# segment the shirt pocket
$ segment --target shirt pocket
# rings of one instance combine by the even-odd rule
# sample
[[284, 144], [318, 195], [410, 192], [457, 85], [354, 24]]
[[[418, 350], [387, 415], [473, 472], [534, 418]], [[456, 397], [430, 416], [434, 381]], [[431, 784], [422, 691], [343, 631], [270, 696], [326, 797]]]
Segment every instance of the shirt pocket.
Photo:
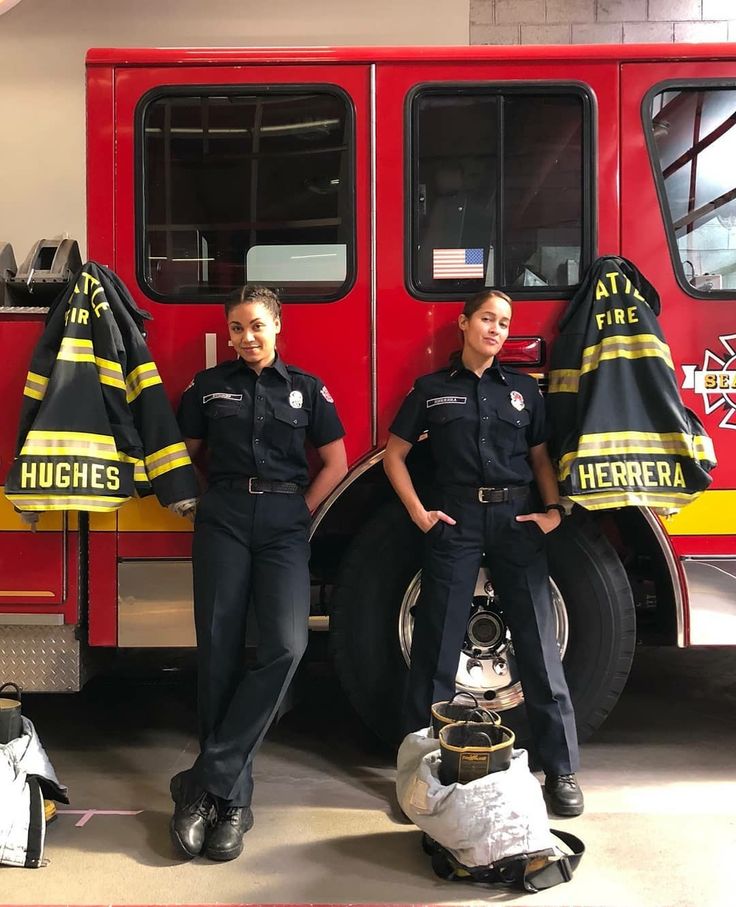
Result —
[[505, 408], [497, 410], [497, 442], [505, 450], [512, 454], [522, 454], [528, 452], [527, 431], [531, 421], [530, 413], [525, 409], [520, 411]]
[[465, 416], [467, 404], [446, 404], [444, 405], [437, 405], [429, 408], [427, 418], [430, 428], [435, 427], [442, 428], [440, 427], [456, 423]]
[[215, 399], [205, 404], [204, 411], [207, 418], [215, 421], [231, 417], [242, 415], [244, 410], [243, 401], [239, 400]]
[[271, 432], [274, 446], [287, 454], [291, 454], [298, 448], [304, 445], [306, 429], [309, 424], [309, 415], [307, 411], [301, 408], [294, 408], [288, 405], [277, 404], [273, 408], [273, 417]]

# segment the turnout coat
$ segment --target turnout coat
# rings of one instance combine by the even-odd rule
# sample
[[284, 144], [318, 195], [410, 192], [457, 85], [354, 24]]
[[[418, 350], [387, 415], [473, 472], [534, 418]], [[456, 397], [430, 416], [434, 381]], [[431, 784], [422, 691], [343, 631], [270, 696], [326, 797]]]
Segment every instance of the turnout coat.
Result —
[[550, 356], [548, 411], [550, 426], [550, 452], [556, 463], [562, 492], [589, 510], [640, 504], [673, 512], [698, 496], [711, 482], [709, 471], [717, 464], [712, 443], [696, 416], [682, 405], [673, 363], [657, 319], [661, 304], [656, 290], [629, 260], [609, 256], [597, 259], [560, 320], [560, 333]]
[[135, 494], [141, 496], [154, 492], [164, 506], [198, 496], [194, 472], [160, 377], [146, 345], [142, 328], [149, 315], [138, 308], [123, 284], [112, 271], [94, 262], [86, 263], [49, 310], [45, 331], [35, 349], [25, 384], [16, 456], [6, 479], [5, 494], [20, 511], [67, 510], [111, 512]]

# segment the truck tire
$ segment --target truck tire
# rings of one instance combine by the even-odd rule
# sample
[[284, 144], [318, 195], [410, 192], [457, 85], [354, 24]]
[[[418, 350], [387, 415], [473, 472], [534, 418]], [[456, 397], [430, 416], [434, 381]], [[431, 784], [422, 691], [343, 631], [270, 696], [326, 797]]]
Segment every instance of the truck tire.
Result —
[[[402, 695], [408, 668], [407, 624], [414, 623], [407, 612], [419, 592], [422, 537], [398, 502], [388, 502], [356, 536], [345, 555], [333, 593], [330, 624], [330, 640], [337, 674], [351, 703], [366, 725], [382, 740], [394, 746], [399, 741]], [[630, 586], [620, 559], [593, 519], [580, 510], [548, 537], [551, 583], [558, 625], [558, 636], [581, 742], [591, 735], [613, 708], [627, 680], [635, 646], [635, 614]], [[503, 723], [513, 727], [524, 746], [529, 743], [520, 684], [515, 683], [510, 667], [506, 686], [484, 694], [490, 706], [502, 712]], [[479, 658], [468, 656], [469, 661], [481, 662], [485, 675], [479, 686], [464, 685], [483, 698], [491, 658], [486, 650]], [[499, 622], [480, 602], [482, 626], [490, 630]], [[469, 680], [461, 657], [458, 679]], [[507, 646], [503, 658], [513, 664], [513, 650]], [[483, 570], [476, 591], [483, 588]]]

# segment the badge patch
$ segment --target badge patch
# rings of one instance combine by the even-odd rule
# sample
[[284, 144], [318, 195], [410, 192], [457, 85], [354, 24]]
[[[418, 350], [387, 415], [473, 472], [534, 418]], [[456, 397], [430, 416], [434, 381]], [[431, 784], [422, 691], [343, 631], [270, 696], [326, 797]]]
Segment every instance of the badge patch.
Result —
[[205, 404], [211, 400], [218, 399], [223, 399], [235, 401], [242, 401], [244, 395], [240, 394], [234, 394], [222, 392], [207, 394], [202, 399], [203, 404]]
[[194, 384], [194, 379], [192, 379], [187, 386], [184, 391], [185, 392], [189, 390]]
[[513, 407], [518, 411], [520, 411], [524, 409], [525, 402], [523, 396], [520, 392], [514, 390], [510, 392], [510, 401]]
[[320, 392], [324, 399], [330, 403], [334, 403], [334, 400], [327, 388], [323, 385]]
[[303, 394], [299, 391], [292, 391], [289, 395], [289, 405], [293, 408], [298, 409], [302, 407], [303, 403]]
[[467, 397], [463, 396], [445, 396], [441, 397], [428, 399], [426, 402], [426, 407], [429, 408], [439, 405], [452, 404], [458, 404], [462, 405], [467, 403]]

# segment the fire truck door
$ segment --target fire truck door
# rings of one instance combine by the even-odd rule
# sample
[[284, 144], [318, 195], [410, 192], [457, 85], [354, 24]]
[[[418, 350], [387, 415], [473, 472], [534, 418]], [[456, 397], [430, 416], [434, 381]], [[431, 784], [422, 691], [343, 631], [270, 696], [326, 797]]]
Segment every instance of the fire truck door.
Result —
[[681, 642], [693, 644], [736, 644], [736, 538], [732, 524], [736, 490], [736, 458], [731, 453], [736, 437], [736, 326], [732, 315], [736, 293], [736, 180], [732, 163], [736, 154], [736, 64], [732, 62], [677, 62], [623, 65], [621, 96], [622, 126], [622, 254], [634, 261], [658, 291], [662, 304], [661, 321], [671, 352], [683, 400], [703, 422], [714, 443], [718, 463], [710, 490], [662, 525], [684, 569], [689, 610], [685, 616]]
[[115, 75], [116, 158], [114, 247], [101, 250], [142, 306], [154, 315], [147, 340], [174, 403], [197, 371], [231, 356], [221, 302], [246, 281], [278, 287], [284, 306], [284, 323], [278, 350], [286, 361], [321, 376], [335, 400], [346, 429], [349, 460], [354, 461], [372, 448], [374, 432], [370, 214], [370, 67], [363, 65], [228, 65], [118, 68]]

